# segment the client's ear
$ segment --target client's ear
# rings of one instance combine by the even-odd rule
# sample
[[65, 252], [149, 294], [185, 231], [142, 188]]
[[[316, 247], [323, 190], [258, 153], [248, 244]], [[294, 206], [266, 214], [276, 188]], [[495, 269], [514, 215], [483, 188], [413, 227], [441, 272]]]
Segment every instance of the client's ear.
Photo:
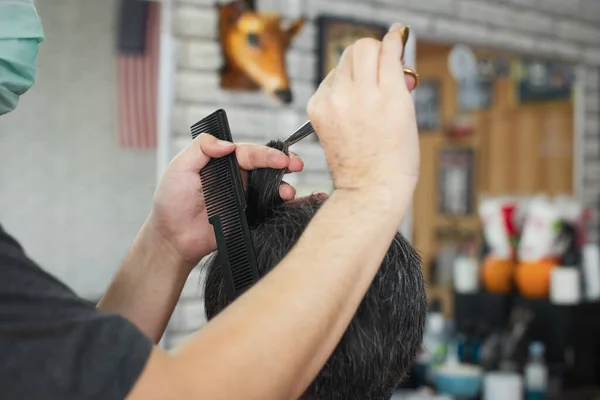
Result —
[[[265, 168], [249, 171], [246, 191], [247, 203], [246, 215], [250, 228], [255, 227], [265, 222], [269, 217], [273, 216], [275, 210], [284, 204], [279, 194], [279, 188], [285, 173], [285, 169], [278, 170]], [[287, 145], [281, 141], [270, 141], [267, 146], [283, 151], [286, 155], [289, 153]]]

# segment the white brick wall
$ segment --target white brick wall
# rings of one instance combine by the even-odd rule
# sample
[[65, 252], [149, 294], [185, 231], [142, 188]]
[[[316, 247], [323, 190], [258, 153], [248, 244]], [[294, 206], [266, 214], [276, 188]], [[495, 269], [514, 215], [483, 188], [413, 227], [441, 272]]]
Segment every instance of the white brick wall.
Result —
[[538, 11], [525, 11], [516, 14], [513, 22], [512, 22], [514, 26], [517, 26], [526, 31], [529, 31], [533, 33], [539, 33], [552, 34], [554, 31], [554, 19]]
[[[597, 210], [600, 205], [600, 151], [599, 147], [600, 139], [600, 69], [597, 65], [593, 67], [591, 65], [586, 71], [586, 79], [585, 86], [586, 90], [585, 103], [586, 103], [584, 144], [585, 152], [585, 178], [584, 183], [586, 187], [585, 195], [585, 199], [590, 205], [594, 205]], [[599, 237], [598, 220], [596, 220], [592, 228], [595, 237]], [[600, 46], [594, 50], [598, 56], [596, 60], [600, 63]], [[589, 60], [585, 57], [585, 61]]]
[[537, 0], [534, 5], [540, 9], [552, 14], [556, 16], [572, 16], [576, 17], [580, 15], [581, 6], [582, 2], [578, 0], [562, 1], [564, 0]]
[[463, 20], [472, 20], [502, 27], [512, 27], [515, 22], [514, 13], [514, 8], [507, 5], [481, 1], [477, 0], [464, 0], [459, 3], [459, 10], [458, 17]]
[[[420, 38], [446, 42], [462, 41], [474, 45], [483, 45], [572, 61], [586, 65], [585, 187], [585, 200], [592, 205], [599, 204], [600, 184], [600, 86], [600, 1], [596, 0], [262, 0], [257, 2], [263, 10], [279, 11], [291, 19], [303, 15], [309, 18], [302, 32], [296, 39], [288, 56], [290, 74], [292, 78], [295, 100], [291, 107], [283, 107], [275, 103], [260, 92], [248, 93], [223, 92], [219, 88], [218, 68], [221, 64], [220, 50], [216, 41], [217, 27], [217, 15], [213, 5], [215, 0], [178, 0], [174, 23], [174, 34], [178, 41], [178, 69], [173, 129], [176, 140], [175, 152], [189, 141], [189, 126], [218, 107], [227, 108], [236, 139], [263, 142], [275, 137], [282, 137], [305, 120], [305, 104], [314, 90], [316, 28], [313, 19], [321, 13], [357, 18], [385, 24], [396, 22], [408, 23]], [[307, 172], [296, 179], [302, 192], [327, 190], [331, 185], [321, 149], [314, 142], [306, 141], [298, 145], [297, 152], [305, 158]], [[186, 295], [182, 311], [174, 318], [173, 341], [177, 341], [202, 323]], [[198, 275], [190, 278], [197, 287]], [[186, 315], [192, 315], [186, 324]]]
[[599, 47], [588, 47], [584, 49], [583, 54], [583, 62], [584, 62], [591, 65], [600, 65], [600, 49], [597, 48]]
[[578, 41], [597, 45], [600, 38], [600, 27], [584, 23], [582, 21], [572, 20], [567, 20], [563, 21], [559, 21], [557, 25], [559, 36], [569, 40]]

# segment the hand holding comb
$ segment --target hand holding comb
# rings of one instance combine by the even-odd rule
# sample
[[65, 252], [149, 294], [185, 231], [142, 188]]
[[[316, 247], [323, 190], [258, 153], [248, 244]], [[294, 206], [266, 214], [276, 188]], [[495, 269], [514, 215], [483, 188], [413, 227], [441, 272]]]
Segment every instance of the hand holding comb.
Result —
[[[234, 152], [226, 156], [212, 159], [200, 172], [200, 176], [209, 222], [213, 227], [217, 244], [218, 254], [225, 279], [225, 288], [232, 299], [236, 298], [258, 281], [259, 277], [255, 254], [246, 214], [246, 198], [237, 158]], [[191, 127], [192, 139], [203, 133], [208, 133], [221, 140], [233, 142], [225, 110], [218, 110]]]

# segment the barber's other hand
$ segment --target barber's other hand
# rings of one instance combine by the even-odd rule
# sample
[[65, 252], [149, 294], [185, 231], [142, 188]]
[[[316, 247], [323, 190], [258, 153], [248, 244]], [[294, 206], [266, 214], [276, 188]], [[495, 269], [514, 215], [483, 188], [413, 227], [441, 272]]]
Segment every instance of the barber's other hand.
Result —
[[[174, 253], [191, 269], [204, 257], [216, 249], [216, 244], [212, 225], [209, 224], [205, 206], [199, 172], [212, 158], [222, 157], [235, 151], [244, 179], [246, 178], [245, 170], [264, 168], [287, 168], [289, 172], [300, 172], [303, 168], [303, 162], [295, 155], [286, 156], [283, 152], [262, 145], [246, 144], [236, 144], [220, 141], [208, 134], [201, 134], [171, 161], [154, 196], [153, 207], [147, 224]], [[295, 196], [295, 189], [284, 181], [280, 187], [280, 195], [283, 200], [293, 200]]]
[[308, 114], [323, 147], [333, 177], [335, 189], [365, 189], [370, 190], [382, 188], [394, 195], [406, 195], [411, 196], [419, 176], [419, 144], [414, 106], [410, 93], [416, 85], [414, 77], [403, 73], [401, 26], [395, 24], [381, 42], [374, 39], [360, 39], [344, 51], [338, 66], [327, 76], [308, 103]]

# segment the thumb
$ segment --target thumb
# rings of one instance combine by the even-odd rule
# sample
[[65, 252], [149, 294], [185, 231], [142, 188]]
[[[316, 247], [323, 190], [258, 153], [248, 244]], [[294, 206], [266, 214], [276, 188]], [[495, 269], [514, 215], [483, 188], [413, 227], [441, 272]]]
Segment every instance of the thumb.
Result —
[[198, 172], [213, 158], [217, 158], [222, 157], [231, 153], [235, 150], [235, 144], [227, 141], [220, 140], [213, 136], [207, 133], [202, 133], [197, 137], [173, 159], [172, 164], [177, 169]]

